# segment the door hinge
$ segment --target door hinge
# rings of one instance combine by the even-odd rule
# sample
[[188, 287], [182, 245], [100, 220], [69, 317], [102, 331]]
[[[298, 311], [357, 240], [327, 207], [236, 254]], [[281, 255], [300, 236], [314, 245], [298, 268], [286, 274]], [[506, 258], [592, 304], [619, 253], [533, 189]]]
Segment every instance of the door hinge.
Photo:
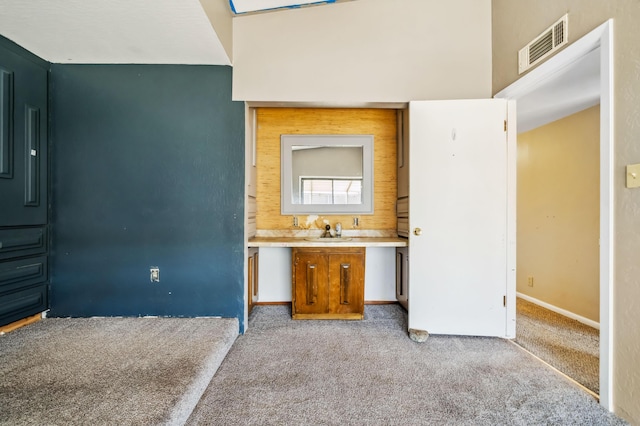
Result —
[[506, 133], [507, 129], [507, 120], [504, 120], [504, 130]]
[[503, 306], [506, 307], [506, 296], [507, 295], [503, 296]]

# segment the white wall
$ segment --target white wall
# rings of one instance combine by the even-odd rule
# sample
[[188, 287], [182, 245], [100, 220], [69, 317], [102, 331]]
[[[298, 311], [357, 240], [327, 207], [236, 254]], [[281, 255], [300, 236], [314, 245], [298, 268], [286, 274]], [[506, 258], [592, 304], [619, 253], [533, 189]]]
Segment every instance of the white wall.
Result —
[[291, 257], [291, 248], [265, 248], [263, 247], [259, 249], [259, 255], [258, 276], [259, 280], [258, 297], [258, 302], [291, 302], [292, 298], [292, 280]]
[[396, 269], [396, 252], [394, 247], [369, 247], [366, 249], [365, 280], [365, 301], [396, 301], [395, 289]]
[[326, 102], [332, 104], [366, 102], [403, 102], [420, 99], [487, 98], [491, 96], [491, 0], [359, 0], [350, 2], [237, 17], [233, 20], [233, 100], [268, 101]]
[[199, 0], [201, 5], [209, 20], [228, 57], [232, 61], [233, 30], [232, 15], [230, 9], [228, 0]]
[[[266, 248], [259, 248], [259, 302], [290, 302], [292, 285], [291, 252], [291, 248]], [[395, 247], [368, 247], [366, 251], [365, 268], [365, 301], [396, 301], [395, 292]]]

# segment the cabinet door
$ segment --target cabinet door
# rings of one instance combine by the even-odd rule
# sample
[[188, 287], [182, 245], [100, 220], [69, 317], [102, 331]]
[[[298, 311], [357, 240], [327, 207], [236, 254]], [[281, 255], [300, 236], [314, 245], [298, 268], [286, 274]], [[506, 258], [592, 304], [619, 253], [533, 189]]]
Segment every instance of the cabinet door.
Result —
[[409, 113], [408, 109], [398, 111], [397, 134], [397, 195], [398, 199], [407, 198], [409, 195]]
[[406, 309], [408, 308], [408, 247], [398, 247], [396, 250], [396, 297], [399, 303]]
[[47, 223], [47, 180], [48, 176], [47, 163], [47, 68], [0, 46], [0, 197], [2, 204], [0, 211], [0, 226], [43, 225]]
[[250, 248], [248, 251], [248, 310], [249, 314], [258, 300], [258, 248]]
[[397, 158], [398, 162], [397, 167], [397, 199], [396, 206], [397, 228], [398, 236], [409, 237], [409, 221], [408, 217], [409, 213], [409, 141], [408, 137], [409, 129], [409, 111], [405, 109], [398, 112]]
[[328, 256], [317, 253], [298, 252], [294, 251], [293, 266], [294, 273], [293, 280], [294, 285], [292, 309], [294, 318], [296, 314], [324, 314], [329, 312], [329, 296], [328, 269]]
[[46, 310], [48, 303], [46, 282], [48, 278], [47, 255], [0, 262], [0, 327], [10, 323]]
[[341, 254], [329, 254], [329, 259], [330, 305], [329, 309], [331, 313], [340, 314], [363, 314], [364, 310], [364, 255], [359, 253], [355, 254]]

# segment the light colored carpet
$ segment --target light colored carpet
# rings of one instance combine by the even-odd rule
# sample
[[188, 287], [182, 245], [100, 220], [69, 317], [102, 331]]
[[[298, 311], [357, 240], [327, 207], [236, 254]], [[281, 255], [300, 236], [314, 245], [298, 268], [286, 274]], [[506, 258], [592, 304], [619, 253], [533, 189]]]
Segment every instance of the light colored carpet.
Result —
[[137, 425], [182, 424], [190, 414], [238, 334], [238, 319], [128, 318], [91, 318], [87, 319], [46, 319], [0, 337], [0, 425]]
[[595, 393], [599, 395], [599, 331], [591, 327], [520, 298], [517, 299], [516, 343], [575, 380]]
[[364, 321], [291, 321], [289, 306], [257, 306], [251, 316], [249, 332], [237, 339], [187, 423], [191, 425], [506, 425], [617, 425], [626, 423], [606, 411], [588, 394], [509, 341], [496, 338], [432, 336], [424, 344], [415, 343], [407, 337], [406, 313], [399, 305], [366, 306]]

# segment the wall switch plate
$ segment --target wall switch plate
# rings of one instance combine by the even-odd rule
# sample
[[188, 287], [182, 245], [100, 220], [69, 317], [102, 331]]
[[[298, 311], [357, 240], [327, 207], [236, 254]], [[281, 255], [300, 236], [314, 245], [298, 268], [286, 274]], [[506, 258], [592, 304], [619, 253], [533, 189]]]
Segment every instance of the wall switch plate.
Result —
[[150, 266], [150, 282], [158, 282], [160, 281], [159, 276], [159, 267], [152, 266], [151, 268]]
[[640, 164], [635, 164], [631, 165], [626, 165], [626, 187], [631, 188], [640, 187]]
[[527, 280], [527, 284], [529, 287], [533, 287], [534, 280], [533, 276], [529, 276]]

